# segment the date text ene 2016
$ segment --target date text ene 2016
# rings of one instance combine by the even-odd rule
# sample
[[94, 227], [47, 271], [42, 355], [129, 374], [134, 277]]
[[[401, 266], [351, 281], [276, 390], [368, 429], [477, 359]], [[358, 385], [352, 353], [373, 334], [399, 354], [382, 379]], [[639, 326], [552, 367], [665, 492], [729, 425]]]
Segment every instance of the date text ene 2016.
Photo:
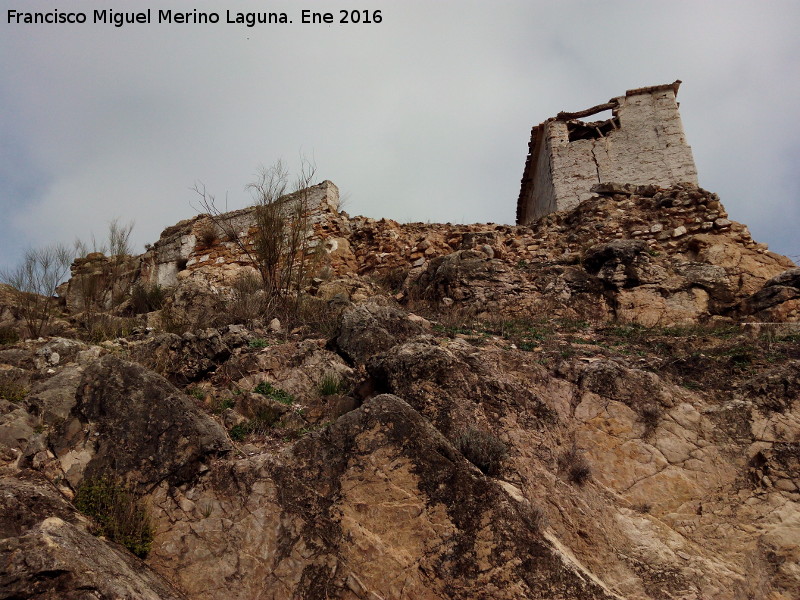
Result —
[[[382, 22], [381, 10], [340, 10], [338, 24], [362, 23], [369, 24]], [[310, 10], [303, 10], [301, 14], [301, 23], [306, 24], [322, 23], [331, 24], [335, 22], [334, 13], [328, 12], [314, 12]]]

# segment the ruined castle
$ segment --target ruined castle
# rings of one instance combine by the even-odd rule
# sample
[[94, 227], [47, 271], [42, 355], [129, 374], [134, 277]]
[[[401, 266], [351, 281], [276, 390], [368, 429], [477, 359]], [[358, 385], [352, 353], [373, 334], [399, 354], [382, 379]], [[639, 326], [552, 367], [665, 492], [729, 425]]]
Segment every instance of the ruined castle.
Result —
[[[664, 187], [679, 183], [697, 184], [697, 173], [690, 146], [686, 142], [676, 100], [680, 83], [679, 79], [674, 83], [628, 90], [625, 95], [578, 112], [563, 112], [533, 127], [517, 207], [517, 224], [528, 224], [551, 212], [573, 208], [580, 202], [592, 196], [591, 189], [594, 185], [611, 182], [644, 185], [652, 184]], [[610, 110], [612, 115], [606, 120], [587, 122], [582, 119]]]

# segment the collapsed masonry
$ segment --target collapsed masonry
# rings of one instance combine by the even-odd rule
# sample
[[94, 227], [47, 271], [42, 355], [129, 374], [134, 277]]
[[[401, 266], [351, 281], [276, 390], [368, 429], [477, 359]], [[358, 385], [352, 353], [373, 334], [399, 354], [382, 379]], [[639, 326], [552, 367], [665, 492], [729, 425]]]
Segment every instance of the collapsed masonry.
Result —
[[[108, 257], [100, 253], [92, 253], [73, 262], [71, 279], [57, 290], [71, 312], [78, 312], [88, 309], [88, 298], [104, 310], [112, 309], [115, 298], [123, 297], [136, 282], [170, 288], [176, 287], [182, 279], [195, 276], [215, 285], [230, 285], [245, 269], [255, 273], [250, 258], [243, 253], [241, 246], [253, 247], [254, 241], [253, 231], [257, 225], [253, 206], [221, 214], [218, 219], [226, 222], [225, 231], [206, 213], [180, 222], [164, 230], [159, 240], [140, 256], [124, 256]], [[306, 235], [308, 241], [307, 250], [314, 253], [320, 244], [326, 257], [348, 243], [329, 230], [331, 216], [339, 214], [339, 192], [336, 185], [327, 180], [278, 200], [288, 215], [301, 197], [304, 204], [308, 228]], [[238, 242], [228, 238], [232, 232], [239, 238]]]
[[[182, 275], [188, 275], [187, 268], [193, 270], [208, 267], [213, 271], [225, 272], [225, 267], [238, 262], [249, 264], [249, 258], [242, 255], [239, 245], [234, 241], [226, 239], [216, 240], [217, 234], [224, 238], [223, 231], [206, 215], [200, 215], [189, 220], [180, 222], [162, 233], [159, 241], [142, 258], [142, 274], [148, 282], [167, 287], [174, 287]], [[322, 240], [316, 232], [317, 228], [325, 222], [330, 214], [338, 214], [339, 202], [339, 192], [334, 183], [326, 181], [282, 198], [278, 200], [288, 213], [302, 195], [309, 227], [306, 234], [309, 239], [309, 248], [313, 250]], [[247, 246], [254, 245], [252, 230], [257, 226], [253, 206], [247, 208], [225, 213], [219, 218], [227, 222], [225, 230], [237, 232], [238, 237], [244, 239]], [[202, 249], [204, 233], [209, 227], [215, 231], [212, 243], [206, 243], [206, 252], [197, 252], [198, 246]]]
[[[620, 183], [666, 187], [679, 183], [697, 184], [697, 173], [690, 146], [686, 142], [676, 100], [680, 79], [671, 84], [628, 90], [625, 95], [582, 111], [560, 113], [533, 128], [517, 206], [517, 224], [526, 225], [551, 212], [573, 208], [580, 202], [592, 196], [591, 189], [595, 184]], [[581, 119], [609, 110], [612, 117], [604, 121], [586, 122]]]

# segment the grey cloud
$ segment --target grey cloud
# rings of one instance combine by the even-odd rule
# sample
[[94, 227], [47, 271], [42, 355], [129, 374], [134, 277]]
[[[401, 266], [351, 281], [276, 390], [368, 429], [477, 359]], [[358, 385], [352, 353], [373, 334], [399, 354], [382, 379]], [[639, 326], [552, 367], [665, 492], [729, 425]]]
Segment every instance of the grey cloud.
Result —
[[[300, 151], [315, 157], [320, 177], [334, 180], [349, 197], [348, 212], [406, 220], [511, 222], [531, 126], [559, 111], [584, 108], [636, 87], [683, 79], [679, 96], [687, 137], [694, 150], [702, 185], [720, 194], [733, 218], [748, 223], [756, 238], [787, 254], [800, 254], [795, 228], [798, 215], [797, 181], [800, 129], [793, 113], [800, 100], [800, 50], [793, 27], [800, 19], [800, 6], [790, 2], [669, 3], [419, 2], [372, 2], [369, 7], [383, 9], [384, 23], [366, 26], [289, 25], [246, 28], [229, 25], [28, 27], [2, 25], [0, 40], [0, 130], [3, 134], [0, 204], [6, 217], [0, 225], [0, 266], [10, 266], [20, 253], [20, 242], [39, 244], [102, 232], [111, 218], [136, 219], [135, 243], [154, 242], [162, 228], [193, 214], [191, 184], [200, 179], [233, 209], [248, 202], [243, 188], [260, 164], [282, 157], [295, 164]], [[197, 9], [225, 11], [226, 3], [198, 0]], [[296, 3], [273, 3], [269, 9], [299, 12]], [[309, 0], [307, 8], [330, 11], [331, 3]], [[87, 11], [105, 4], [91, 1], [70, 3]], [[262, 11], [264, 3], [245, 0], [236, 5]], [[140, 2], [117, 2], [117, 10], [148, 5]]]

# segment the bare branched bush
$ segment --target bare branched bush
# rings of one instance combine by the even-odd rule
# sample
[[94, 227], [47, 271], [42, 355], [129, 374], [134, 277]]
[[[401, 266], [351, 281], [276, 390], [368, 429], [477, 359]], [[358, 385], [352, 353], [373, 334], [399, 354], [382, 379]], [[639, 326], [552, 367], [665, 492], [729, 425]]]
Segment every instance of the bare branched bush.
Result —
[[313, 267], [314, 253], [310, 251], [309, 190], [315, 174], [315, 167], [304, 158], [300, 172], [295, 180], [292, 193], [287, 193], [289, 189], [289, 173], [281, 161], [260, 170], [256, 180], [246, 186], [253, 199], [252, 210], [253, 226], [250, 235], [239, 236], [236, 219], [228, 217], [223, 209], [218, 207], [214, 195], [210, 194], [202, 184], [195, 184], [194, 191], [201, 197], [200, 206], [224, 237], [233, 242], [258, 272], [263, 288], [270, 297], [285, 296], [292, 292], [296, 298], [305, 284]]
[[75, 255], [79, 257], [84, 257], [91, 253], [100, 253], [110, 256], [124, 256], [132, 254], [132, 248], [130, 244], [130, 239], [134, 225], [134, 223], [121, 224], [118, 218], [114, 218], [109, 224], [106, 240], [98, 241], [93, 232], [90, 239], [91, 244], [83, 240], [77, 239], [74, 244], [75, 250]]
[[66, 246], [56, 244], [44, 248], [27, 250], [22, 262], [15, 270], [0, 272], [0, 280], [14, 288], [14, 300], [30, 335], [35, 338], [47, 334], [54, 312], [53, 298], [56, 288], [64, 279], [72, 261], [72, 255]]

